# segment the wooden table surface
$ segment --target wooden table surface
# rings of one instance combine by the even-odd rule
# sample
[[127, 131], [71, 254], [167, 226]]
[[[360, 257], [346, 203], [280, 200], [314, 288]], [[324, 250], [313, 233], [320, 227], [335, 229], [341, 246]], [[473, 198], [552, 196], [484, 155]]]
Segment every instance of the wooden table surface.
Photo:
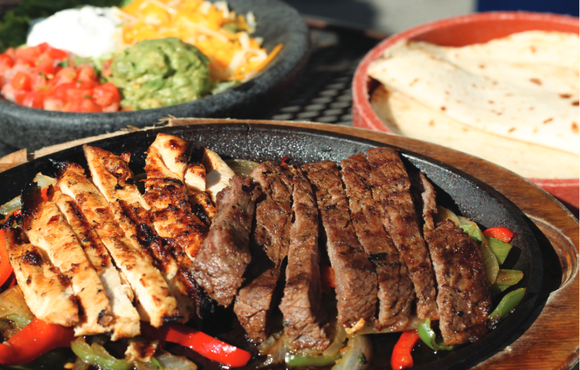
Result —
[[[207, 119], [174, 119], [167, 122], [173, 126], [192, 124], [221, 123], [226, 122], [263, 123], [307, 128], [351, 135], [392, 145], [423, 154], [451, 165], [483, 181], [504, 195], [523, 211], [549, 240], [559, 258], [562, 270], [562, 281], [559, 287], [550, 294], [540, 315], [531, 326], [520, 338], [498, 353], [476, 366], [475, 369], [524, 369], [528, 370], [569, 369], [578, 362], [579, 337], [579, 288], [578, 265], [579, 227], [577, 218], [553, 197], [527, 180], [509, 171], [481, 159], [439, 146], [395, 135], [350, 127], [306, 122], [295, 122]], [[105, 137], [105, 135], [84, 139], [44, 149], [28, 154], [24, 151], [0, 159], [0, 171], [8, 167], [76, 145]], [[125, 132], [119, 132], [111, 135], [121, 135]]]

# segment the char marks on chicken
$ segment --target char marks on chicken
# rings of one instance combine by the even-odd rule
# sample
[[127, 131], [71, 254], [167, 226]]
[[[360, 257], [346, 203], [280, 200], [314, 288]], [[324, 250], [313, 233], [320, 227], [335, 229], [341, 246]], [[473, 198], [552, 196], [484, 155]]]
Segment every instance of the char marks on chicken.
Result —
[[134, 176], [127, 163], [128, 155], [117, 156], [110, 152], [100, 148], [84, 145], [83, 148], [92, 177], [93, 181], [112, 207], [115, 219], [135, 247], [141, 250], [145, 258], [153, 265], [160, 270], [172, 294], [177, 301], [183, 322], [187, 322], [195, 313], [195, 300], [188, 295], [189, 288], [196, 283], [190, 279], [186, 279], [187, 275], [180, 273], [180, 267], [171, 252], [174, 248], [169, 248], [167, 242], [156, 233], [148, 211], [148, 206], [142, 198], [134, 180]]
[[291, 342], [294, 349], [315, 349], [321, 352], [331, 343], [324, 323], [326, 314], [321, 305], [322, 293], [320, 270], [320, 251], [318, 246], [319, 230], [318, 210], [316, 206], [316, 201], [310, 184], [300, 169], [296, 169], [293, 173], [293, 198], [292, 211], [294, 220], [290, 230], [290, 242], [288, 254], [288, 264], [286, 268], [286, 283], [280, 309], [283, 315], [284, 323], [284, 332]]
[[105, 198], [84, 174], [84, 169], [77, 164], [67, 163], [61, 170], [57, 177], [57, 183], [62, 192], [74, 198], [88, 221], [94, 228], [116, 264], [129, 283], [135, 294], [141, 319], [149, 321], [153, 327], [159, 327], [168, 321], [173, 321], [180, 318], [176, 300], [170, 293], [168, 286], [159, 270], [148, 261], [143, 254], [124, 233], [116, 221], [111, 208]]
[[377, 204], [386, 229], [393, 240], [400, 254], [401, 259], [406, 265], [413, 283], [417, 300], [417, 316], [421, 319], [438, 319], [435, 278], [428, 250], [419, 228], [418, 221], [412, 197], [410, 192], [411, 182], [403, 163], [395, 149], [385, 147], [368, 150], [367, 158], [371, 168], [370, 185], [372, 186], [373, 198]]
[[251, 255], [249, 249], [249, 243], [255, 209], [255, 203], [261, 191], [253, 185], [251, 179], [243, 179], [236, 175], [230, 179], [230, 186], [219, 192], [217, 196], [217, 214], [212, 223], [207, 237], [201, 246], [193, 265], [193, 276], [201, 287], [221, 306], [228, 307], [231, 303], [244, 281], [244, 273], [251, 260]]
[[448, 220], [435, 224], [433, 218], [437, 211], [435, 189], [421, 172], [420, 177], [420, 185], [424, 190], [422, 194], [423, 203], [424, 235], [429, 247], [438, 286], [437, 302], [439, 309], [439, 326], [445, 345], [453, 345], [476, 341], [488, 333], [487, 320], [491, 307], [491, 300], [490, 293], [486, 285], [485, 271], [481, 251], [473, 239], [461, 229], [456, 227], [452, 221]]
[[[69, 280], [47, 259], [43, 255], [42, 251], [29, 242], [20, 223], [21, 219], [10, 216], [3, 227], [5, 232], [6, 247], [14, 274], [24, 296], [28, 306], [35, 317], [48, 322], [64, 326], [72, 326], [78, 323], [79, 318], [77, 301], [75, 297]], [[16, 220], [20, 222], [16, 228]]]
[[378, 286], [379, 312], [375, 327], [379, 330], [389, 327], [394, 330], [404, 330], [410, 320], [412, 304], [415, 297], [413, 286], [405, 264], [401, 263], [399, 253], [391, 238], [384, 228], [378, 207], [372, 196], [372, 190], [370, 184], [371, 169], [364, 154], [360, 153], [341, 161], [341, 173], [349, 203], [352, 221], [359, 240], [373, 264], [378, 278]]
[[272, 162], [264, 162], [254, 169], [250, 176], [261, 187], [262, 193], [256, 204], [255, 217], [255, 226], [250, 243], [250, 249], [253, 254], [253, 261], [249, 267], [247, 273], [248, 283], [239, 292], [235, 302], [234, 309], [239, 321], [252, 341], [259, 343], [266, 339], [269, 334], [269, 320], [275, 297], [275, 291], [280, 276], [282, 263], [288, 252], [290, 237], [292, 197], [292, 175], [288, 170], [279, 166]]
[[134, 299], [134, 293], [125, 278], [114, 265], [106, 248], [94, 229], [88, 221], [73, 198], [61, 193], [56, 199], [56, 204], [64, 215], [84, 250], [87, 257], [95, 269], [102, 282], [105, 292], [110, 302], [113, 316], [111, 339], [115, 341], [123, 338], [130, 338], [139, 334], [139, 315], [132, 303]]
[[314, 190], [326, 238], [326, 247], [330, 262], [335, 274], [335, 280], [338, 316], [338, 325], [348, 328], [357, 327], [374, 319], [377, 303], [377, 277], [365, 251], [358, 241], [349, 213], [347, 200], [336, 163], [329, 161], [323, 161], [314, 163], [306, 164], [302, 167]]
[[52, 199], [60, 193], [51, 184], [48, 188], [47, 199], [43, 199], [41, 192], [35, 183], [25, 186], [22, 197], [23, 228], [31, 243], [42, 250], [49, 258], [52, 263], [71, 282], [71, 286], [81, 309], [79, 321], [74, 327], [75, 335], [95, 335], [110, 331], [109, 325], [113, 319], [110, 302], [106, 294], [102, 283], [95, 269], [88, 259], [76, 236], [62, 213]]

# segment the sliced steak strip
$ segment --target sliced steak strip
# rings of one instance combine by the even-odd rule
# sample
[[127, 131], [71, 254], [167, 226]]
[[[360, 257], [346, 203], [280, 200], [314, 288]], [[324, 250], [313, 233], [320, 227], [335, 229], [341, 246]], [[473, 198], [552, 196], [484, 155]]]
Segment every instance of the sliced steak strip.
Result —
[[207, 237], [202, 244], [193, 266], [192, 274], [201, 287], [219, 304], [225, 307], [229, 306], [244, 281], [244, 274], [251, 258], [248, 244], [255, 210], [255, 202], [260, 194], [260, 190], [252, 185], [251, 179], [243, 179], [237, 175], [230, 179], [230, 186], [222, 190], [217, 197], [217, 214], [212, 223]]
[[286, 283], [280, 309], [283, 313], [285, 334], [291, 341], [294, 349], [315, 349], [322, 351], [329, 345], [330, 341], [324, 326], [326, 314], [321, 305], [321, 299], [322, 291], [319, 265], [320, 259], [320, 253], [318, 245], [319, 229], [318, 212], [314, 195], [310, 184], [302, 172], [298, 168], [294, 173], [293, 203], [292, 208], [294, 219], [290, 232], [290, 244], [288, 254], [288, 264], [286, 270]]
[[359, 241], [365, 250], [374, 266], [378, 277], [379, 287], [379, 310], [378, 319], [375, 324], [377, 331], [390, 326], [393, 330], [404, 330], [408, 324], [411, 313], [411, 307], [415, 296], [413, 286], [405, 264], [401, 263], [399, 253], [391, 238], [384, 229], [380, 214], [375, 201], [372, 197], [372, 190], [369, 185], [371, 169], [364, 154], [360, 153], [341, 161], [341, 173], [349, 203], [352, 221], [356, 231]]
[[476, 243], [449, 219], [434, 226], [433, 216], [437, 211], [435, 200], [435, 190], [423, 174], [420, 174], [421, 184], [424, 189], [422, 196], [424, 205], [423, 216], [425, 220], [424, 235], [429, 247], [438, 286], [437, 300], [440, 318], [439, 325], [446, 346], [478, 341], [488, 331], [486, 323], [491, 307], [491, 297], [487, 288], [482, 255]]
[[335, 273], [335, 280], [338, 316], [338, 325], [349, 328], [362, 322], [369, 322], [373, 320], [375, 314], [377, 302], [377, 277], [365, 251], [358, 241], [349, 213], [347, 201], [336, 163], [329, 161], [323, 161], [304, 165], [303, 168], [314, 189], [320, 214], [326, 237], [326, 246], [331, 265]]
[[287, 254], [290, 238], [292, 195], [292, 176], [287, 169], [284, 169], [272, 162], [264, 162], [254, 169], [250, 177], [259, 184], [262, 190], [262, 195], [256, 206], [255, 216], [256, 224], [251, 243], [251, 249], [256, 257], [262, 254], [262, 258], [255, 258], [250, 267], [249, 284], [240, 290], [235, 302], [234, 309], [239, 321], [251, 340], [258, 343], [268, 338], [269, 319], [282, 263]]
[[371, 169], [370, 184], [373, 189], [373, 197], [379, 207], [385, 228], [389, 233], [399, 251], [402, 260], [407, 266], [418, 299], [417, 304], [417, 314], [420, 319], [430, 318], [437, 319], [437, 312], [435, 279], [428, 250], [420, 231], [412, 197], [410, 191], [411, 182], [404, 166], [396, 150], [387, 147], [368, 150], [367, 156]]

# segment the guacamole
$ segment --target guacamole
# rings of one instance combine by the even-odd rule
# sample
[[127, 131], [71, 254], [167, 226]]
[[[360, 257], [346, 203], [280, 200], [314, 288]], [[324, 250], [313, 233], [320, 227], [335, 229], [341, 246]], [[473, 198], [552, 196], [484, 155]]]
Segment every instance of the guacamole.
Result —
[[110, 71], [111, 75], [108, 79], [118, 87], [122, 96], [121, 107], [134, 110], [149, 109], [178, 104], [194, 100], [209, 94], [212, 87], [209, 76], [209, 59], [194, 46], [186, 43], [177, 38], [164, 38], [166, 39], [148, 40], [142, 41], [126, 49], [113, 58]]

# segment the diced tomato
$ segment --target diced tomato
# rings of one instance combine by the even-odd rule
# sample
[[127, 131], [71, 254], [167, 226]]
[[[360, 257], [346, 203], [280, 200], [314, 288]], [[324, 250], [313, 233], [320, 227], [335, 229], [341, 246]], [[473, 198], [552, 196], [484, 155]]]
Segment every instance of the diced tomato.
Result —
[[34, 75], [32, 78], [31, 84], [32, 90], [39, 91], [47, 91], [48, 93], [49, 87], [48, 80], [45, 73], [40, 73], [40, 74]]
[[11, 47], [10, 47], [6, 49], [3, 54], [7, 55], [8, 56], [13, 60], [16, 58], [15, 48]]
[[31, 79], [28, 73], [27, 73], [23, 71], [19, 71], [14, 77], [11, 82], [11, 84], [15, 89], [20, 90], [25, 90], [29, 91], [31, 88]]
[[23, 100], [22, 105], [28, 107], [32, 108], [43, 109], [44, 105], [44, 97], [41, 93], [37, 92], [27, 92]]
[[93, 91], [92, 89], [88, 89], [80, 88], [74, 87], [76, 88], [69, 88], [66, 92], [65, 97], [68, 101], [69, 100], [92, 99]]
[[59, 85], [55, 87], [53, 94], [55, 96], [62, 99], [66, 99], [67, 97], [67, 90], [76, 88], [76, 83], [72, 82], [69, 83], [64, 83]]
[[102, 85], [98, 86], [93, 89], [93, 98], [96, 103], [104, 107], [112, 104], [116, 102], [120, 102], [120, 96], [117, 88], [114, 84], [109, 82]]
[[56, 66], [54, 65], [54, 61], [50, 56], [49, 54], [45, 52], [40, 56], [39, 57], [36, 63], [35, 69], [40, 72], [41, 72], [47, 75], [52, 75], [57, 72], [56, 71]]
[[64, 67], [56, 73], [55, 78], [55, 84], [57, 85], [74, 82], [77, 76], [77, 74], [76, 70], [72, 67]]
[[6, 70], [14, 66], [14, 60], [9, 56], [5, 54], [0, 54], [0, 73], [2, 73]]
[[26, 91], [22, 90], [14, 90], [13, 93], [13, 98], [16, 103], [20, 105], [22, 105], [24, 99], [27, 93]]
[[30, 60], [34, 60], [38, 57], [39, 57], [42, 52], [41, 48], [38, 46], [34, 46], [36, 47], [21, 47], [16, 49], [15, 52], [15, 58], [17, 59]]
[[48, 96], [44, 98], [44, 104], [43, 109], [53, 111], [62, 111], [65, 104], [65, 100], [58, 98], [54, 96]]
[[115, 112], [119, 111], [120, 105], [120, 103], [119, 102], [115, 102], [107, 106], [103, 107], [102, 111], [105, 112]]
[[84, 83], [97, 81], [97, 75], [93, 67], [89, 66], [82, 66], [78, 74], [78, 80]]
[[102, 112], [102, 108], [91, 99], [83, 99], [81, 105], [81, 112], [90, 113], [98, 112]]
[[70, 57], [66, 51], [50, 47], [49, 47], [46, 53], [48, 53], [53, 60], [57, 60], [61, 62], [66, 60]]

